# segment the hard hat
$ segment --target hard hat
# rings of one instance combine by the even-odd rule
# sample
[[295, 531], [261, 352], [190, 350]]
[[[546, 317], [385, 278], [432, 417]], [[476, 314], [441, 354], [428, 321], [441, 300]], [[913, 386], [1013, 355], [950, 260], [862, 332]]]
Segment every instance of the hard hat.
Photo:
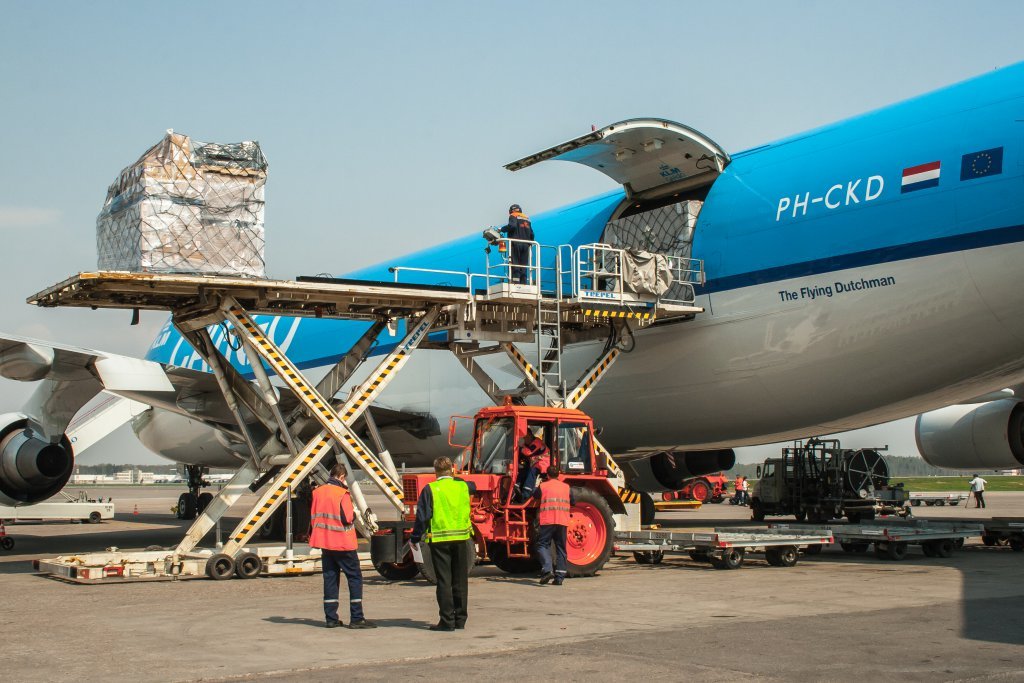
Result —
[[509, 213], [517, 212], [521, 212], [522, 211], [521, 207], [517, 204], [512, 204], [509, 208]]

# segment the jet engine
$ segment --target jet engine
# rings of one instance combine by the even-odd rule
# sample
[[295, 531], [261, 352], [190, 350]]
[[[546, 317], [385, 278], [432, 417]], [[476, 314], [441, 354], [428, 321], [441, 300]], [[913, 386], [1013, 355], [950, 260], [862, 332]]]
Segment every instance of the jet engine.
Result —
[[980, 404], [954, 405], [917, 416], [915, 432], [918, 448], [924, 460], [934, 466], [971, 470], [980, 469], [1010, 469], [1024, 466], [1024, 403], [1009, 398]]
[[65, 434], [58, 443], [51, 443], [37, 436], [29, 426], [27, 417], [23, 414], [13, 413], [0, 416], [0, 504], [9, 505], [36, 503], [49, 498], [62, 489], [68, 481], [73, 471], [74, 458], [71, 443]]
[[703, 451], [663, 451], [622, 462], [622, 467], [632, 474], [630, 485], [634, 489], [651, 493], [677, 490], [681, 488], [686, 480], [702, 475], [731, 469], [735, 463], [735, 455], [733, 449], [719, 449]]

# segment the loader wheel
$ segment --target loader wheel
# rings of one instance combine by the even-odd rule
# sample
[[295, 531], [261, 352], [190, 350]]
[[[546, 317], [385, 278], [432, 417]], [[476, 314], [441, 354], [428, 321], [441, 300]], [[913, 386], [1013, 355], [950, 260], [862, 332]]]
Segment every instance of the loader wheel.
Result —
[[713, 555], [711, 561], [715, 569], [738, 569], [742, 567], [745, 553], [743, 548], [729, 548], [723, 550], [720, 556]]
[[654, 551], [634, 551], [633, 556], [636, 563], [641, 564], [660, 564], [664, 557], [664, 552], [659, 550]]
[[15, 542], [14, 539], [8, 536], [3, 536], [5, 537], [0, 538], [0, 548], [6, 551], [12, 550], [15, 546]]
[[807, 515], [805, 510], [801, 509], [794, 513], [794, 517], [798, 522], [802, 522], [806, 520]]
[[572, 492], [575, 503], [570, 510], [570, 520], [567, 531], [567, 561], [568, 577], [593, 576], [605, 565], [612, 551], [614, 523], [612, 513], [607, 501], [597, 493], [589, 489], [573, 487]]
[[701, 478], [694, 482], [691, 486], [691, 498], [703, 504], [711, 498], [712, 488], [709, 482], [705, 479]]
[[231, 556], [223, 553], [219, 553], [210, 557], [206, 565], [206, 573], [209, 578], [216, 580], [224, 580], [232, 578], [235, 572], [235, 562]]
[[754, 499], [751, 504], [751, 516], [752, 520], [757, 521], [764, 521], [766, 515], [764, 510], [759, 500]]
[[640, 492], [640, 521], [642, 526], [648, 526], [655, 523], [656, 515], [655, 503], [652, 496], [648, 493]]
[[[433, 585], [437, 584], [437, 580], [432, 561], [431, 554], [431, 544], [427, 543], [421, 543], [420, 546], [424, 561], [421, 563], [415, 563], [419, 571], [427, 582]], [[472, 538], [463, 541], [468, 545], [467, 557], [469, 561], [467, 562], [466, 571], [467, 576], [471, 573], [472, 569], [476, 562], [476, 555], [475, 544]]]
[[235, 573], [238, 578], [243, 579], [251, 579], [256, 578], [260, 575], [263, 565], [262, 559], [256, 553], [246, 552], [239, 556], [235, 561]]
[[799, 553], [795, 546], [777, 546], [765, 548], [767, 562], [772, 566], [781, 567], [791, 567], [797, 565]]

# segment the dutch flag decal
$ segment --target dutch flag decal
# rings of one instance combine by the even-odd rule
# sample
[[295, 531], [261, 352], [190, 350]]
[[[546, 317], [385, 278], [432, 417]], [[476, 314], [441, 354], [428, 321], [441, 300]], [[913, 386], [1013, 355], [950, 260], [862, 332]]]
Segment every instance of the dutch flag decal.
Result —
[[932, 162], [911, 167], [904, 169], [902, 173], [902, 178], [901, 193], [905, 193], [909, 192], [938, 186], [940, 175], [940, 161], [934, 161]]

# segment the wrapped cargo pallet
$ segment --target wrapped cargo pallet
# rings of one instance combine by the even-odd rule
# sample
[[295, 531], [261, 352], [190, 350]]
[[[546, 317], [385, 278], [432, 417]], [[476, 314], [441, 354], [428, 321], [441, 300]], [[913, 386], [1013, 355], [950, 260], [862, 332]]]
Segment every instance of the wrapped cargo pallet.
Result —
[[169, 130], [165, 138], [144, 153], [137, 162], [125, 169], [109, 188], [104, 206], [97, 220], [98, 268], [102, 270], [265, 277], [264, 192], [268, 165], [257, 142], [246, 142], [229, 144], [201, 143]]

